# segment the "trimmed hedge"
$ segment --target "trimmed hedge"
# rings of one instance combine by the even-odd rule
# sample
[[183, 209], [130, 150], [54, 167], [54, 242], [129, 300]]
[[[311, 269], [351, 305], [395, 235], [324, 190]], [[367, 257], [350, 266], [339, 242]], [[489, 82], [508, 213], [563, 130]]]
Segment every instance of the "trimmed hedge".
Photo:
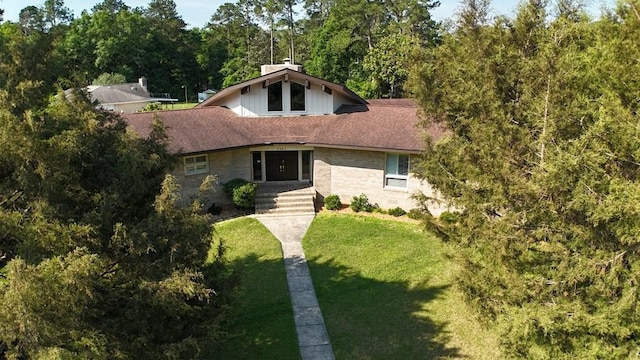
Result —
[[235, 178], [226, 183], [222, 183], [223, 191], [232, 201], [234, 205], [238, 207], [247, 209], [255, 207], [255, 196], [257, 184], [239, 178]]
[[326, 209], [329, 210], [338, 210], [342, 208], [342, 204], [338, 195], [330, 195], [324, 198], [324, 204]]

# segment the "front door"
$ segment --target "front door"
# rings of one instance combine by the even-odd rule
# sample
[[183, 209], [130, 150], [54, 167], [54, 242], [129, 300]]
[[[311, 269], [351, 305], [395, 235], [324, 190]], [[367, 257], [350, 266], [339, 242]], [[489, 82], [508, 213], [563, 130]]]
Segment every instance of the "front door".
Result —
[[265, 151], [266, 169], [266, 181], [287, 181], [298, 180], [298, 151]]

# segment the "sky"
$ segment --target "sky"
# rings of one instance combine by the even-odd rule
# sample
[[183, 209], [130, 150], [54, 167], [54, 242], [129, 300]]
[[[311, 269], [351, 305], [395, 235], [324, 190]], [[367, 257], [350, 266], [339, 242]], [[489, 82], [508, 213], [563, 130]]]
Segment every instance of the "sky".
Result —
[[[220, 5], [226, 2], [235, 2], [231, 0], [174, 0], [176, 4], [178, 13], [188, 25], [188, 27], [204, 27]], [[0, 0], [0, 8], [5, 9], [4, 20], [17, 22], [19, 11], [29, 5], [40, 6], [44, 3], [44, 0]], [[461, 0], [440, 0], [441, 5], [432, 12], [433, 17], [437, 20], [441, 21], [451, 18], [460, 7]], [[492, 0], [492, 7], [494, 15], [514, 15], [519, 0]], [[101, 3], [101, 0], [64, 0], [65, 5], [72, 10], [77, 18], [83, 10], [89, 10], [97, 3]], [[591, 14], [596, 15], [600, 13], [600, 8], [604, 5], [611, 6], [616, 0], [586, 0]], [[132, 8], [139, 7], [145, 7], [149, 2], [149, 0], [125, 0], [125, 3]]]

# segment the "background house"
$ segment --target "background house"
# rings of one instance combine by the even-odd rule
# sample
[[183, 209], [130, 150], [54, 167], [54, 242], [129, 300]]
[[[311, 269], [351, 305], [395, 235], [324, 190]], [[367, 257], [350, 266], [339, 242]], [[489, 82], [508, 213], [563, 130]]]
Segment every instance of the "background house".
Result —
[[178, 101], [178, 99], [173, 99], [167, 94], [155, 97], [148, 91], [147, 84], [147, 78], [141, 77], [137, 83], [129, 83], [106, 85], [89, 85], [86, 90], [92, 101], [96, 101], [102, 109], [123, 113], [133, 113], [142, 109], [151, 103], [172, 103]]
[[[412, 100], [404, 99], [376, 100], [366, 101], [342, 85], [329, 82], [303, 73], [299, 65], [285, 64], [263, 68], [263, 75], [220, 91], [193, 109], [162, 112], [158, 113], [167, 126], [171, 150], [182, 155], [182, 160], [175, 172], [183, 189], [185, 199], [196, 190], [203, 178], [210, 174], [216, 175], [221, 183], [237, 177], [260, 183], [306, 183], [313, 187], [320, 199], [334, 193], [345, 203], [349, 203], [352, 197], [365, 193], [372, 203], [376, 203], [383, 208], [401, 207], [408, 210], [417, 206], [410, 196], [418, 190], [433, 196], [431, 186], [412, 175], [412, 160], [422, 151], [424, 135], [437, 138], [442, 135], [441, 129], [434, 127], [422, 131], [419, 127], [418, 110]], [[130, 126], [142, 136], [148, 136], [153, 113], [126, 115]], [[218, 203], [229, 202], [218, 188], [214, 201]], [[434, 208], [433, 212], [438, 214], [444, 209]]]
[[212, 89], [208, 89], [206, 90], [198, 93], [198, 102], [202, 102], [214, 95], [217, 91]]

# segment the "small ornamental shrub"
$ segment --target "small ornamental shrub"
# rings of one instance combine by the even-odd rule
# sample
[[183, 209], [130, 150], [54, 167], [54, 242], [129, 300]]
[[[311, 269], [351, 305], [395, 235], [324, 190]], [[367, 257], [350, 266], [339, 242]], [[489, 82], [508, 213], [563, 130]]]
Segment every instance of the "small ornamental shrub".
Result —
[[330, 195], [324, 198], [324, 204], [326, 209], [329, 210], [337, 210], [341, 209], [342, 205], [342, 204], [338, 195]]
[[246, 209], [253, 208], [255, 205], [255, 196], [257, 184], [249, 182], [243, 179], [235, 178], [226, 183], [222, 184], [223, 188], [223, 192], [230, 198], [235, 206]]
[[417, 220], [423, 220], [425, 216], [423, 212], [419, 209], [415, 208], [409, 211], [407, 215], [410, 219]]
[[352, 201], [350, 205], [351, 209], [355, 212], [365, 211], [366, 212], [372, 212], [374, 208], [374, 206], [373, 205], [369, 203], [368, 198], [365, 194], [362, 194], [358, 196], [354, 196]]
[[238, 207], [247, 209], [255, 207], [255, 196], [256, 192], [257, 184], [253, 183], [247, 183], [238, 187], [233, 190], [233, 195], [232, 199], [234, 204]]
[[388, 210], [388, 214], [393, 216], [395, 217], [399, 217], [405, 215], [406, 213], [407, 212], [402, 209], [403, 208], [397, 207]]
[[228, 198], [232, 200], [233, 196], [234, 189], [246, 184], [250, 182], [249, 181], [239, 178], [235, 178], [225, 183], [222, 183], [222, 187], [223, 191]]

